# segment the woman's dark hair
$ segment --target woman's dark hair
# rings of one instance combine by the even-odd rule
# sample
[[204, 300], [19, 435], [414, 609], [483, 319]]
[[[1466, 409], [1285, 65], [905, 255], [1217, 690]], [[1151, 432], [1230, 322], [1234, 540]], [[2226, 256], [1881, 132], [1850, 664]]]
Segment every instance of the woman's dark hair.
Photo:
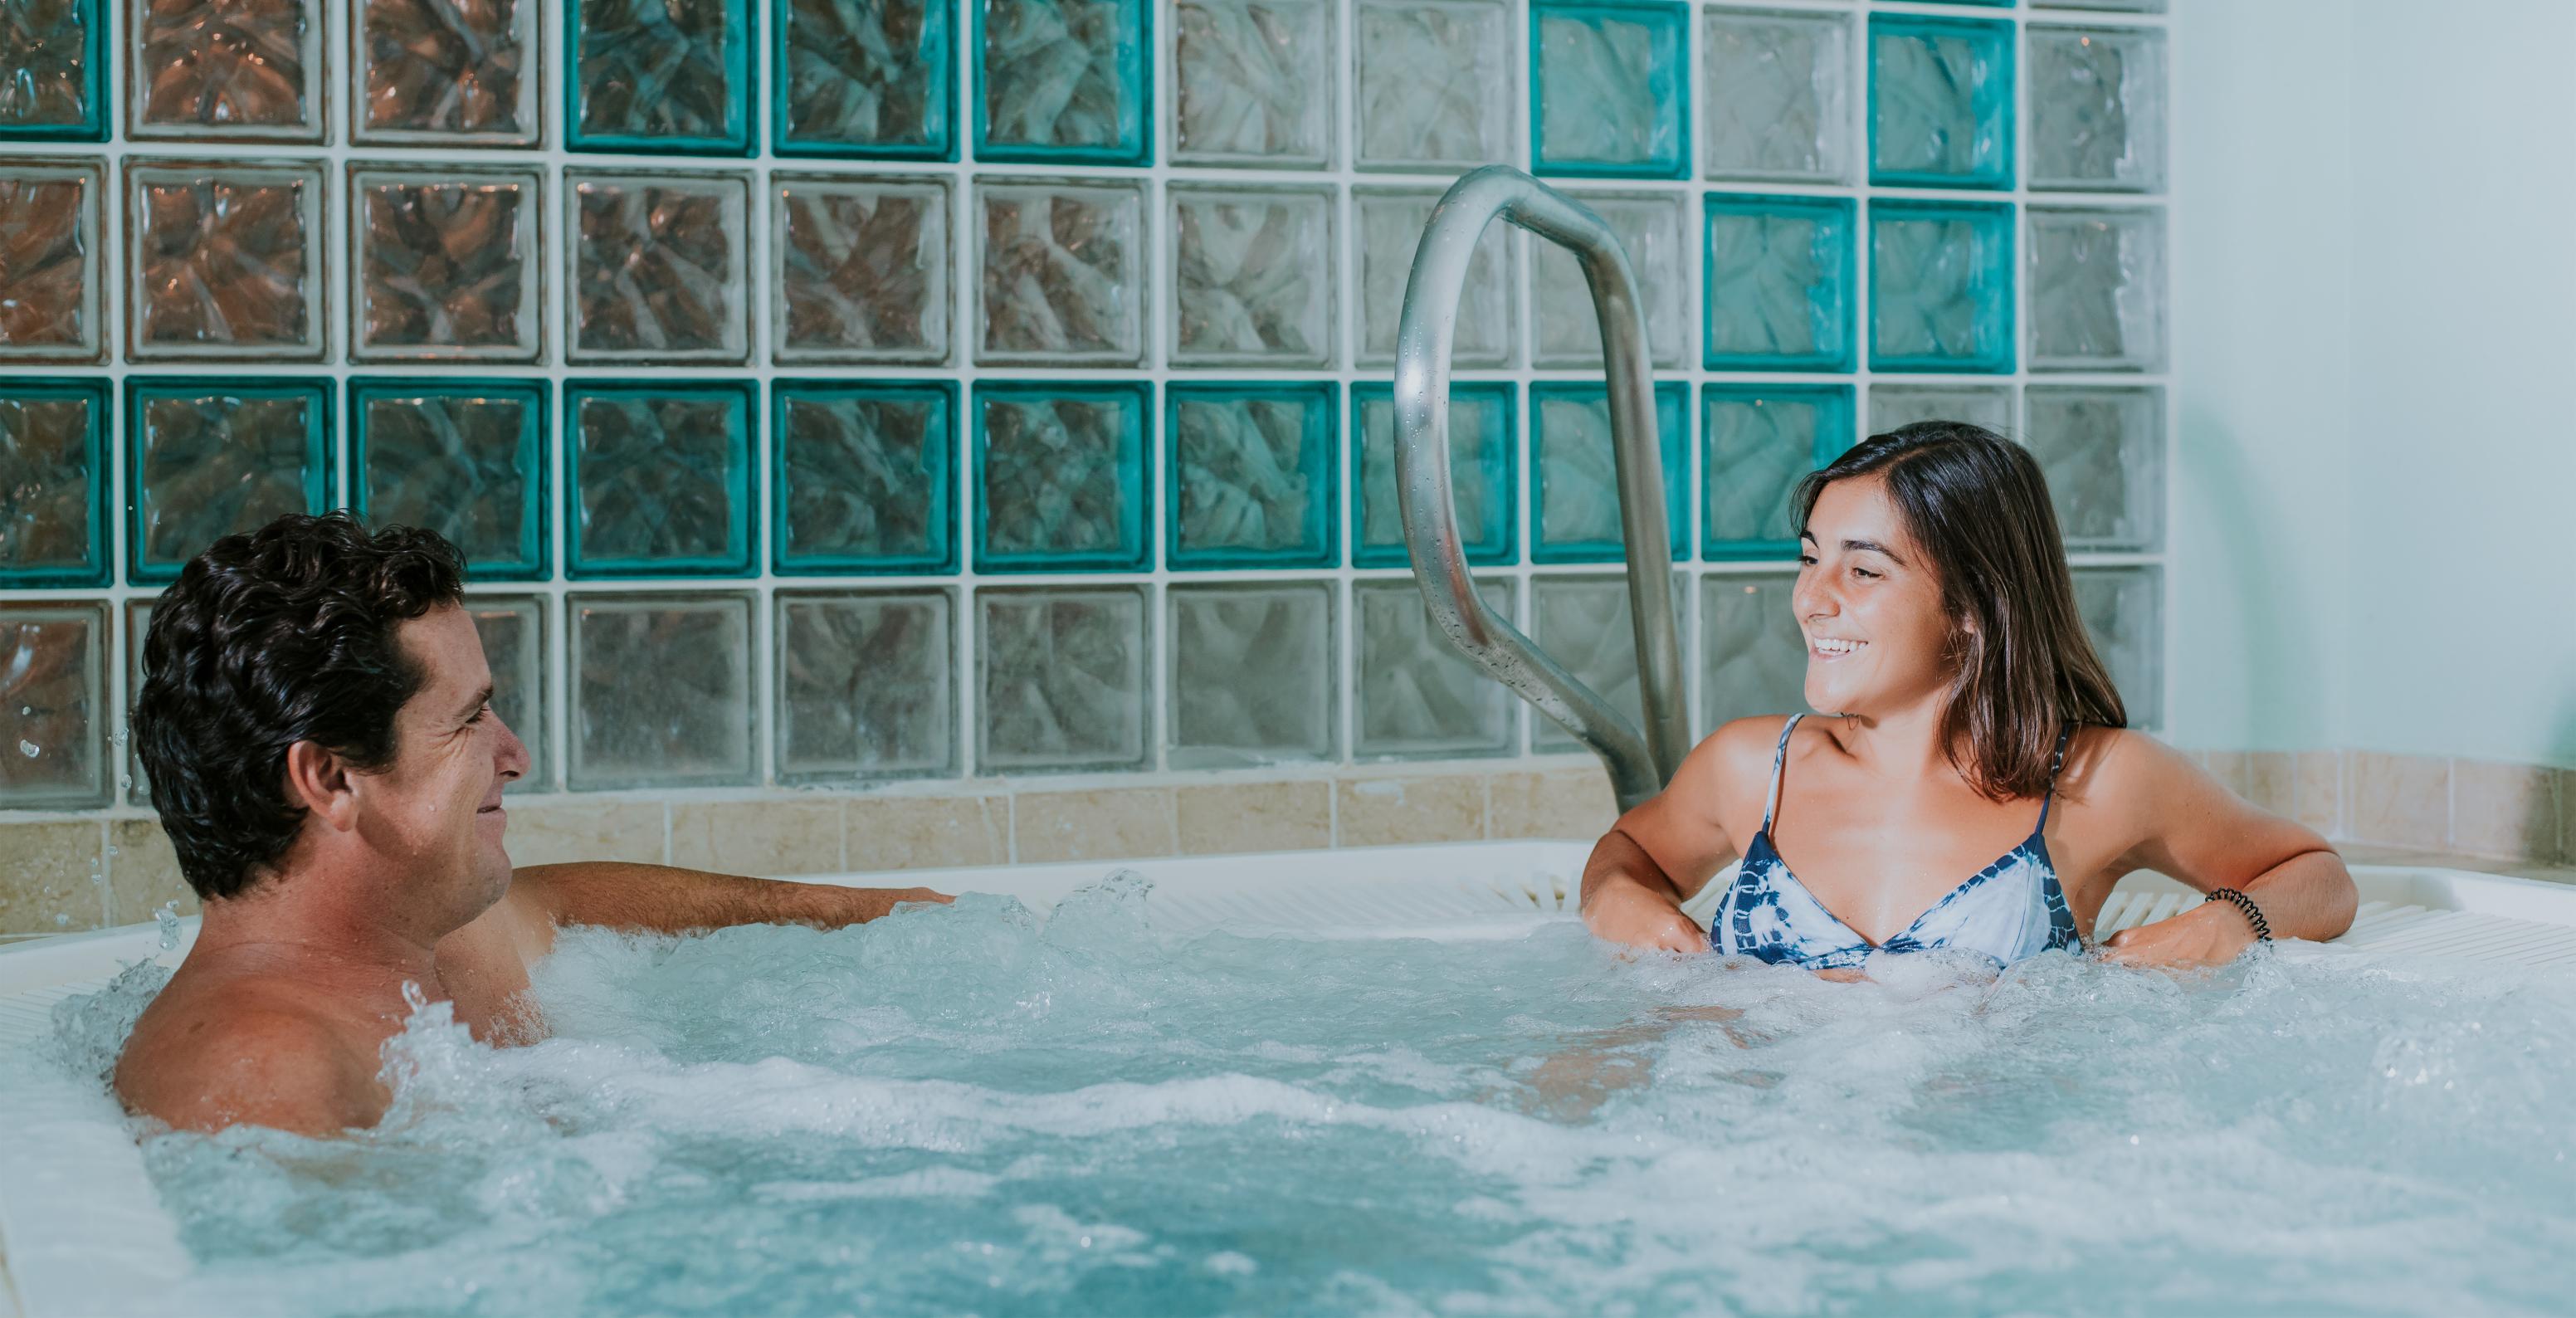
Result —
[[2038, 796], [2048, 788], [2059, 733], [2066, 723], [2126, 726], [2125, 707], [2082, 622], [2044, 474], [2026, 449], [1983, 428], [1961, 422], [1924, 421], [1871, 437], [1801, 482], [1796, 494], [1802, 532], [1825, 488], [1836, 481], [1880, 475], [1911, 539], [1937, 566], [1945, 610], [1952, 619], [1951, 654], [1957, 666], [1942, 728], [1953, 763], [1975, 789], [1995, 799]]
[[286, 753], [297, 741], [316, 741], [362, 770], [382, 770], [395, 756], [395, 717], [426, 676], [396, 645], [398, 624], [460, 600], [464, 566], [458, 550], [434, 532], [397, 525], [370, 535], [352, 514], [336, 512], [324, 516], [286, 515], [251, 533], [226, 536], [194, 559], [153, 607], [130, 729], [153, 801], [188, 884], [205, 900], [236, 896], [285, 853], [301, 828], [305, 809], [287, 797]]

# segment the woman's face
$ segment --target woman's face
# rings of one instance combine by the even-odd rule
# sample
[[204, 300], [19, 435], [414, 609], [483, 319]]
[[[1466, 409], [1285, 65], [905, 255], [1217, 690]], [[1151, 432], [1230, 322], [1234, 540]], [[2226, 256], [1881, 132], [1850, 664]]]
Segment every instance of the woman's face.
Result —
[[1808, 648], [1804, 696], [1811, 708], [1825, 713], [1882, 716], [1947, 690], [1952, 674], [1948, 652], [1952, 626], [1944, 612], [1937, 568], [1913, 542], [1881, 476], [1837, 480], [1823, 489], [1802, 536], [1800, 568], [1791, 602]]

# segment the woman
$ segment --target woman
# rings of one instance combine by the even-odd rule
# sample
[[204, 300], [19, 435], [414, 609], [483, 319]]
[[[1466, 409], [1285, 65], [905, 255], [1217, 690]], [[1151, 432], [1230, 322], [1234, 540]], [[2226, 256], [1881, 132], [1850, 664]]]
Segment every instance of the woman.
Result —
[[[2311, 830], [2243, 803], [2177, 752], [2125, 727], [2124, 706], [2084, 633], [2042, 472], [2020, 446], [1966, 423], [1924, 422], [1869, 439], [1800, 485], [1801, 559], [1792, 605], [1808, 647], [1805, 701], [1827, 715], [1736, 719], [1695, 748], [1662, 794], [1627, 812], [1597, 846], [1583, 876], [1582, 915], [1600, 938], [1675, 951], [1712, 950], [1849, 976], [1873, 953], [1966, 947], [2006, 964], [2049, 949], [2078, 950], [2117, 880], [2153, 868], [2210, 895], [2178, 916], [2115, 934], [2103, 948], [2117, 962], [2182, 965], [2225, 963], [2266, 936], [2328, 939], [2349, 927], [2358, 896], [2341, 859]], [[1744, 862], [1704, 932], [1680, 906], [1739, 854]]]

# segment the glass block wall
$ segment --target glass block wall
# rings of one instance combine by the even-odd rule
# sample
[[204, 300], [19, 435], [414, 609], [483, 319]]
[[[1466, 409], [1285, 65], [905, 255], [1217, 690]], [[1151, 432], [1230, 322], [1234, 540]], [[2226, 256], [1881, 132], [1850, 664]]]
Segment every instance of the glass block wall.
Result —
[[[1394, 500], [1389, 369], [1410, 251], [1434, 198], [1463, 168], [1509, 161], [1581, 195], [1623, 235], [1645, 288], [1696, 725], [1797, 706], [1802, 657], [1789, 611], [1791, 483], [1868, 432], [1930, 415], [1972, 419], [2023, 438], [2050, 472], [2089, 618], [2141, 723], [2159, 722], [2164, 684], [2166, 35], [2160, 0], [1962, 3], [1381, 0], [545, 0], [284, 0], [258, 7], [123, 0], [0, 0], [0, 360], [0, 808], [82, 810], [144, 799], [118, 746], [154, 592], [213, 537], [298, 508], [433, 525], [463, 545], [504, 714], [536, 752], [530, 791], [671, 789], [1522, 756], [1572, 745], [1445, 650], [1408, 575]], [[1492, 602], [1619, 703], [1636, 706], [1597, 341], [1573, 261], [1547, 245], [1492, 231], [1466, 292], [1452, 406], [1461, 517]]]

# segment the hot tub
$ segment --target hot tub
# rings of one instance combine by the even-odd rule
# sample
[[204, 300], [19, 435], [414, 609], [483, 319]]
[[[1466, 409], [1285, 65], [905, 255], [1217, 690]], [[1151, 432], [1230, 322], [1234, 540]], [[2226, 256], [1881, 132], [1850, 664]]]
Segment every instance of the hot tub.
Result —
[[[2078, 1276], [2128, 1289], [2090, 1290], [2079, 1307], [2513, 1308], [2559, 1290], [2523, 1265], [2576, 1239], [2576, 1168], [2558, 1134], [2511, 1133], [2563, 1107], [2576, 1016], [2576, 891], [2547, 883], [2420, 868], [2355, 867], [2365, 904], [2352, 932], [2330, 945], [2289, 945], [2195, 986], [2059, 956], [1997, 978], [1929, 964], [1856, 987], [1704, 958], [1617, 958], [1570, 927], [1586, 842], [1507, 842], [884, 874], [809, 881], [976, 892], [998, 899], [840, 933], [758, 931], [723, 961], [708, 941], [572, 939], [540, 985], [566, 1038], [499, 1060], [420, 1024], [408, 1066], [489, 1071], [485, 1100], [528, 1103], [534, 1143], [480, 1148], [493, 1163], [461, 1190], [527, 1219], [527, 1239], [456, 1231], [454, 1264], [290, 1257], [280, 1265], [301, 1290], [272, 1291], [175, 1218], [229, 1159], [311, 1179], [319, 1146], [155, 1144], [151, 1170], [115, 1107], [32, 1052], [59, 1002], [97, 990], [125, 964], [176, 964], [194, 923], [51, 938], [0, 950], [0, 1313], [1730, 1309], [1793, 1312], [1856, 1303], [1918, 1312], [2048, 1308], [2053, 1285]], [[671, 1276], [557, 1275], [555, 1255], [614, 1254], [648, 1229], [637, 1204], [667, 1217], [705, 1192], [691, 1158], [771, 1163], [729, 1190], [761, 1236], [695, 1245], [651, 1217], [652, 1240], [686, 1258]], [[2456, 1158], [2512, 1163], [2474, 1212], [2443, 1167], [2399, 1157], [2381, 1166], [2333, 1122], [2458, 1141], [2454, 1118], [2485, 1116], [2513, 1156], [2472, 1136]], [[2251, 1159], [2308, 1219], [2197, 1223], [2194, 1197]], [[2171, 913], [2191, 894], [2141, 875], [2113, 896], [2095, 936]], [[602, 1003], [643, 984], [726, 1002], [659, 1021], [601, 1015]], [[895, 997], [831, 1002], [837, 985], [889, 973]], [[494, 1249], [526, 1251], [512, 1267], [474, 1278]], [[2118, 1266], [2087, 1251], [2139, 1241], [2139, 1256]], [[510, 1162], [532, 1147], [540, 1172], [514, 1180]], [[817, 1242], [848, 1233], [846, 1271]], [[2153, 1079], [2105, 1081], [2133, 1057]], [[2141, 1031], [2106, 1054], [2084, 1039]], [[759, 1040], [725, 1042], [724, 1012]]]

